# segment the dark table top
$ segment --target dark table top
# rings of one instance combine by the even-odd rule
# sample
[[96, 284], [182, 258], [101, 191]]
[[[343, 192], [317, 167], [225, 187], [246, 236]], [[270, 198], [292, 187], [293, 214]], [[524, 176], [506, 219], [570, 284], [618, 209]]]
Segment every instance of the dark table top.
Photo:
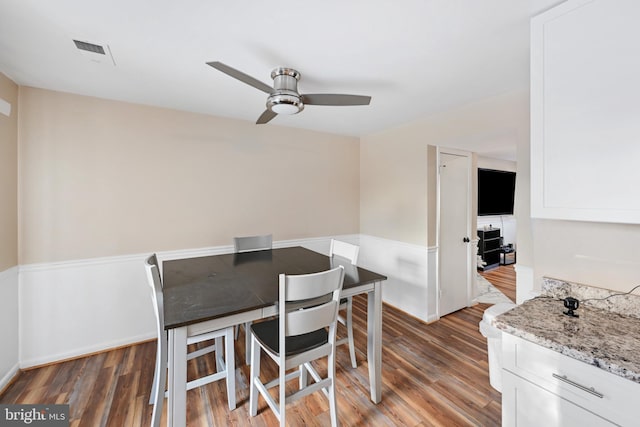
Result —
[[163, 262], [163, 284], [165, 329], [170, 329], [221, 317], [274, 305], [278, 299], [278, 276], [282, 273], [291, 275], [313, 273], [327, 270], [338, 265], [345, 265], [344, 289], [385, 280], [385, 276], [351, 265], [345, 259], [342, 263], [338, 257], [333, 259], [302, 247], [290, 247], [270, 250], [182, 259]]

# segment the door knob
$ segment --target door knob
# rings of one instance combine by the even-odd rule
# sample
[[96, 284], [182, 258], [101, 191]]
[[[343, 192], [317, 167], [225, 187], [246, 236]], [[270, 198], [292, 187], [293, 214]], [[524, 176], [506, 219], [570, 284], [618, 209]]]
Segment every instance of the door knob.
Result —
[[464, 237], [463, 240], [463, 242], [468, 243], [470, 242], [470, 239], [468, 237]]

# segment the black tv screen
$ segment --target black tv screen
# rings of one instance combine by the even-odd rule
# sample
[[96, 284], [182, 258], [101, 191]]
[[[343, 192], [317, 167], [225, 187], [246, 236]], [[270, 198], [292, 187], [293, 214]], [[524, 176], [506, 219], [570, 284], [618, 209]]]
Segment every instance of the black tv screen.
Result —
[[499, 215], [513, 215], [516, 173], [514, 172], [478, 168], [478, 216]]

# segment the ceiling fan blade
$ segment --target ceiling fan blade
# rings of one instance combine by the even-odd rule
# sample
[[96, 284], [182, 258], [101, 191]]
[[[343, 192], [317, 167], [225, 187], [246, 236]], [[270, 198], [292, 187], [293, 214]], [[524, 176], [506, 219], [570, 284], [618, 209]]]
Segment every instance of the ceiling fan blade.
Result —
[[304, 105], [342, 106], [359, 105], [369, 105], [371, 98], [370, 96], [351, 95], [339, 94], [305, 94], [301, 95]]
[[272, 87], [246, 74], [227, 65], [217, 61], [212, 62], [207, 62], [207, 66], [208, 65], [224, 73], [249, 85], [269, 94], [273, 91]]
[[265, 124], [277, 116], [277, 113], [272, 112], [271, 110], [267, 109], [262, 114], [258, 119], [255, 124]]

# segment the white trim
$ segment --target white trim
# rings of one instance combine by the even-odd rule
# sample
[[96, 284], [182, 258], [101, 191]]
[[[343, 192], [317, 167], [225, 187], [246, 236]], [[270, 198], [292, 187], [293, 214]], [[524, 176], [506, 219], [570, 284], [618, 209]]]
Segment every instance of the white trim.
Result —
[[[37, 263], [21, 265], [19, 267], [20, 272], [26, 272], [49, 271], [55, 269], [62, 269], [92, 266], [134, 261], [143, 261], [153, 252], [145, 253], [91, 258], [62, 261], [47, 263]], [[218, 246], [161, 251], [155, 252], [160, 260], [167, 260], [218, 255], [233, 252], [233, 245]], [[277, 248], [297, 246], [313, 246], [327, 242], [330, 242], [331, 238], [335, 238], [347, 241], [359, 241], [358, 233], [350, 235], [342, 235], [301, 239], [295, 239], [276, 241], [273, 242], [273, 247]]]
[[389, 279], [382, 285], [382, 298], [384, 302], [426, 322], [435, 320], [435, 270], [434, 266], [438, 248], [424, 246], [368, 235], [360, 235], [360, 249], [358, 265], [362, 267], [385, 275]]
[[223, 246], [190, 249], [185, 249], [165, 251], [160, 251], [156, 253], [159, 260], [168, 260], [210, 256], [228, 253], [232, 253], [234, 249], [234, 245], [227, 245]]
[[18, 275], [19, 270], [18, 266], [13, 266], [6, 270], [0, 272], [0, 283], [1, 283], [6, 280], [10, 280], [13, 277], [17, 277]]
[[364, 240], [376, 241], [389, 244], [393, 244], [399, 247], [403, 247], [410, 250], [419, 250], [421, 251], [426, 250], [432, 252], [437, 250], [437, 246], [428, 247], [411, 243], [399, 241], [381, 237], [364, 234], [360, 234], [359, 237], [360, 241]]
[[26, 273], [44, 271], [49, 271], [59, 269], [65, 269], [87, 267], [101, 265], [107, 265], [115, 263], [120, 263], [134, 261], [141, 261], [150, 255], [148, 254], [136, 254], [132, 255], [124, 255], [105, 257], [101, 257], [63, 261], [47, 263], [39, 263], [20, 265], [19, 267], [20, 273]]
[[359, 241], [359, 234], [352, 234], [350, 235], [341, 235], [322, 237], [300, 239], [296, 239], [282, 240], [274, 242], [273, 247], [276, 248], [288, 247], [297, 246], [308, 246], [320, 243], [330, 242], [332, 238], [334, 239], [351, 242], [355, 240], [355, 241]]
[[437, 311], [438, 307], [437, 295], [438, 275], [438, 268], [437, 268], [439, 248], [437, 246], [433, 247], [429, 247], [428, 249], [427, 272], [428, 282], [427, 286], [431, 301], [428, 301], [428, 309], [427, 307], [428, 314], [425, 320], [427, 322], [433, 322], [439, 319]]
[[[128, 255], [26, 265], [14, 268], [19, 274], [19, 368], [25, 368], [81, 356], [154, 338], [154, 323], [142, 261], [148, 254]], [[301, 239], [293, 239], [274, 242], [274, 248], [300, 246], [328, 255], [331, 237], [361, 246], [358, 265], [385, 275], [390, 279], [382, 285], [384, 302], [427, 322], [437, 320], [435, 287], [437, 247], [429, 247], [368, 235], [351, 234]], [[163, 251], [157, 253], [160, 260], [212, 255], [232, 252], [231, 244], [216, 247]], [[113, 310], [118, 310], [118, 316], [112, 316]]]
[[155, 332], [127, 337], [122, 339], [99, 343], [92, 345], [54, 354], [22, 360], [19, 365], [21, 369], [29, 368], [69, 359], [81, 357], [94, 353], [105, 351], [146, 341], [156, 338]]
[[20, 268], [19, 283], [19, 362], [21, 367], [26, 367], [108, 349], [116, 346], [129, 344], [153, 336], [155, 322], [151, 308], [149, 290], [142, 264], [144, 257], [140, 255], [130, 255], [60, 263], [42, 264]]
[[[218, 255], [228, 253], [232, 253], [234, 249], [233, 245], [220, 246], [191, 249], [185, 249], [157, 252], [159, 260], [167, 260]], [[327, 246], [327, 254], [329, 242], [333, 238], [346, 241], [357, 244], [359, 241], [359, 234], [352, 234], [350, 235], [339, 235], [333, 236], [298, 239], [281, 240], [273, 242], [273, 248], [279, 248], [297, 246], [310, 247]]]
[[19, 268], [15, 266], [0, 272], [0, 324], [2, 327], [0, 330], [0, 340], [2, 349], [0, 352], [0, 389], [1, 391], [13, 378], [17, 374], [19, 365], [19, 311], [18, 307], [19, 299]]
[[19, 365], [17, 362], [0, 380], [0, 391], [1, 391], [18, 375], [19, 371]]
[[[148, 253], [24, 265], [14, 268], [17, 312], [16, 352], [19, 360], [9, 361], [23, 368], [80, 356], [153, 338], [154, 334], [153, 312], [148, 301], [148, 288], [142, 264]], [[160, 260], [205, 256], [233, 252], [232, 244], [216, 247], [163, 251], [157, 253]], [[312, 250], [328, 254], [331, 237], [312, 238], [287, 240], [275, 242], [274, 247], [304, 246]], [[359, 235], [341, 235], [338, 239], [359, 244]], [[0, 278], [11, 273], [3, 272]], [[112, 316], [117, 310], [118, 316]]]
[[514, 267], [516, 275], [516, 303], [520, 304], [527, 300], [540, 295], [540, 290], [534, 289], [534, 269], [531, 267], [516, 263]]

